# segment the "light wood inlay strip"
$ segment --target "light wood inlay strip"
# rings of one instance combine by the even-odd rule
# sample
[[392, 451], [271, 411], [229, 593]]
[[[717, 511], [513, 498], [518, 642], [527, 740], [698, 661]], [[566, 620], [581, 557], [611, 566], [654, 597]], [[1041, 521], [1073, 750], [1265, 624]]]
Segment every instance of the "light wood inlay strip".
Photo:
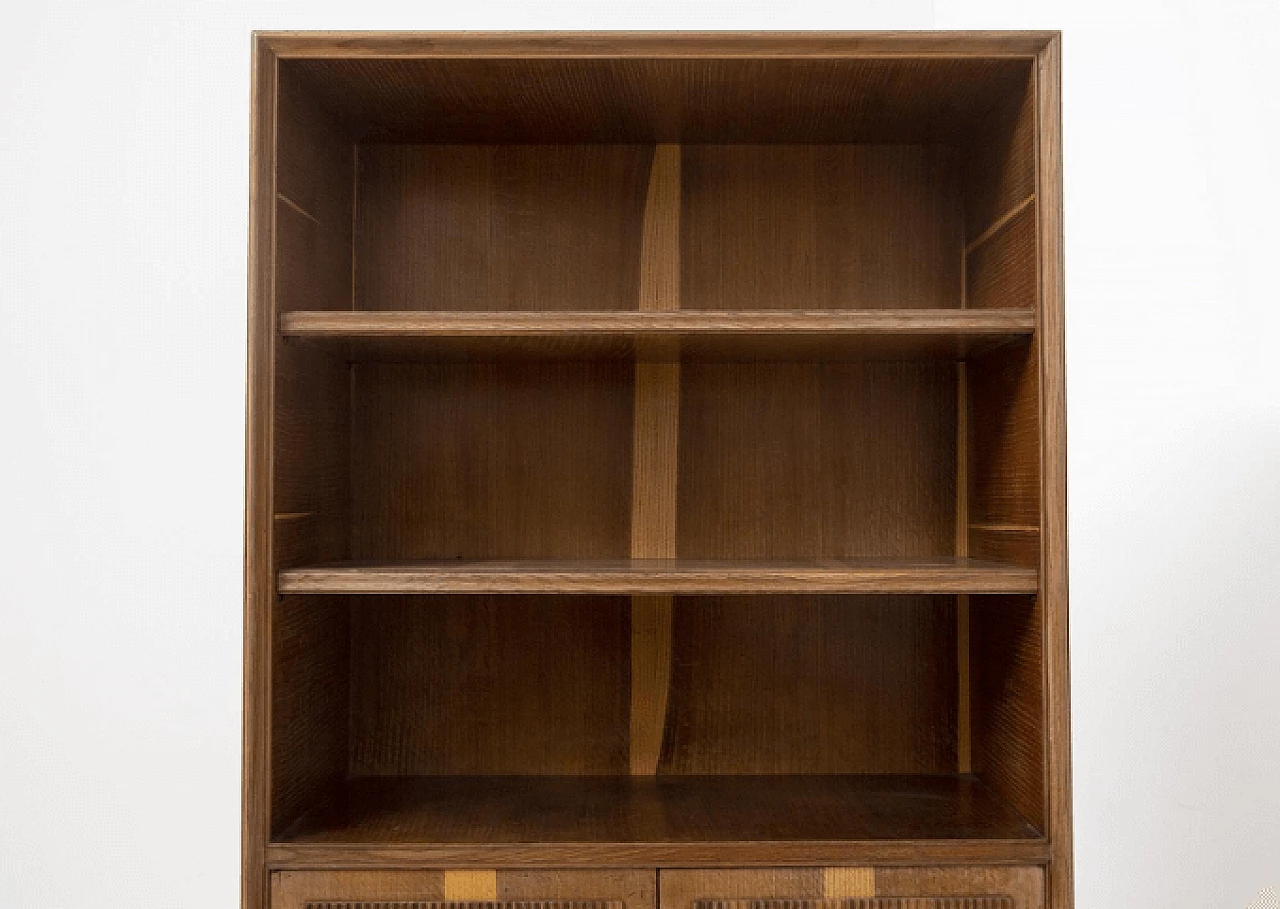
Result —
[[445, 870], [444, 875], [444, 900], [451, 902], [492, 901], [497, 900], [497, 870], [479, 869], [468, 869], [466, 870]]
[[872, 897], [876, 895], [875, 884], [875, 869], [871, 867], [828, 867], [823, 869], [823, 897], [829, 899], [860, 897]]
[[[638, 349], [635, 380], [631, 554], [633, 558], [674, 558], [676, 554], [676, 506], [680, 371], [679, 362], [649, 362], [643, 359], [646, 353], [658, 356], [671, 351], [650, 350]], [[673, 598], [669, 595], [633, 596], [631, 607], [631, 659], [630, 772], [634, 775], [656, 774], [665, 730], [671, 671]], [[654, 148], [642, 228], [638, 309], [645, 312], [676, 310], [680, 302], [680, 234], [681, 150], [679, 145], [661, 144]]]
[[283, 521], [302, 520], [309, 519], [315, 516], [315, 512], [311, 511], [303, 511], [301, 512], [287, 512], [274, 514], [274, 520], [279, 521]]
[[1032, 193], [1001, 216], [991, 225], [965, 247], [966, 256], [977, 248], [989, 240], [1029, 206], [1035, 202], [1036, 194]]
[[990, 532], [1032, 534], [1039, 534], [1040, 528], [1036, 525], [1012, 524], [970, 523], [968, 529]]

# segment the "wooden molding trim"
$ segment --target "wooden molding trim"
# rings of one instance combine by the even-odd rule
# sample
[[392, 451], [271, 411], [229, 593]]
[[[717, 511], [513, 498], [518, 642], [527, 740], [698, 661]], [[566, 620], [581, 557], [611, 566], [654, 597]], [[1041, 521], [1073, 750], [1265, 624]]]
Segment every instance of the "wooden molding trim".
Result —
[[1033, 58], [1061, 34], [1057, 31], [710, 32], [418, 32], [256, 31], [255, 38], [282, 58], [513, 58], [729, 58], [954, 57], [1004, 57]]

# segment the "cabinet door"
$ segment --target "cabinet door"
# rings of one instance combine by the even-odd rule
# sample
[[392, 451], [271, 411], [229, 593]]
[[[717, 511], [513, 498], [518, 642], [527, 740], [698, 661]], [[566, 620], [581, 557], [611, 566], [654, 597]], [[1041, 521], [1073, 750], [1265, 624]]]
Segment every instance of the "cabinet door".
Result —
[[424, 871], [282, 871], [272, 874], [271, 909], [655, 909], [656, 874], [650, 870], [496, 870], [468, 869]]
[[835, 867], [817, 868], [662, 871], [660, 877], [660, 909], [1044, 909], [1044, 874], [1039, 867]]

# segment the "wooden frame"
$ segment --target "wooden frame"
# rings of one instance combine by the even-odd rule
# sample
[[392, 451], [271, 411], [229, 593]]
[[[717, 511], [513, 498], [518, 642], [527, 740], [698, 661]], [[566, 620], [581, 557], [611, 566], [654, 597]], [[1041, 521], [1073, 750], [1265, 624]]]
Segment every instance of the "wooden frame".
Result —
[[[1072, 906], [1070, 730], [1068, 651], [1060, 36], [1057, 32], [711, 33], [388, 33], [264, 32], [253, 43], [246, 477], [243, 907], [267, 909], [272, 872], [302, 869], [910, 866], [1043, 868], [1047, 908]], [[631, 311], [558, 314], [399, 311], [279, 306], [276, 281], [290, 251], [282, 249], [277, 155], [283, 66], [347, 63], [450, 61], [674, 64], [988, 61], [1029, 68], [1033, 193], [1013, 201], [974, 202], [983, 224], [964, 224], [960, 309], [831, 309], [786, 303], [795, 310], [680, 311], [681, 263], [681, 159], [668, 131], [659, 130], [639, 209], [638, 300]], [[1036, 774], [1009, 765], [981, 769], [1036, 832], [1019, 837], [950, 837], [633, 840], [606, 835], [588, 840], [307, 842], [281, 837], [273, 825], [273, 715], [291, 695], [273, 675], [273, 643], [286, 631], [280, 597], [364, 595], [380, 590], [409, 594], [586, 594], [630, 598], [631, 774], [662, 773], [663, 737], [643, 715], [668, 716], [681, 692], [671, 688], [672, 623], [683, 595], [867, 594], [955, 596], [955, 657], [960, 674], [954, 749], [962, 772], [1006, 740], [1026, 746], [1013, 709], [997, 702], [1015, 683], [1038, 712]], [[335, 345], [360, 362], [411, 360], [423, 372], [493, 355], [495, 344], [536, 377], [568, 357], [644, 363], [618, 389], [634, 422], [633, 504], [618, 563], [459, 565], [323, 565], [331, 559], [294, 558], [298, 537], [276, 533], [281, 519], [309, 520], [307, 510], [280, 513], [278, 418], [282, 345]], [[830, 362], [840, 384], [880, 360], [913, 361], [892, 374], [920, 384], [919, 407], [931, 407], [930, 364], [942, 358], [961, 363], [955, 387], [954, 561], [851, 560], [784, 566], [776, 557], [672, 560], [685, 548], [714, 551], [724, 543], [704, 526], [678, 540], [675, 523], [691, 506], [675, 477], [702, 470], [674, 433], [723, 431], [705, 408], [734, 362], [773, 360]], [[1022, 518], [1000, 496], [1024, 494], [1023, 480], [990, 476], [1015, 455], [984, 448], [992, 413], [1031, 407], [1034, 509]], [[1034, 308], [1001, 297], [1022, 292], [1002, 276], [984, 285], [978, 257], [1025, 226], [1032, 240]], [[1015, 668], [997, 678], [981, 673], [993, 654], [1017, 652]], [[682, 179], [732, 172], [739, 165], [710, 157]], [[359, 599], [322, 607], [361, 625]], [[320, 640], [330, 656], [351, 645], [344, 629]], [[380, 394], [372, 384], [351, 392], [354, 410]], [[581, 119], [548, 134], [550, 141], [572, 141]], [[806, 142], [853, 141], [827, 135], [820, 123]]]

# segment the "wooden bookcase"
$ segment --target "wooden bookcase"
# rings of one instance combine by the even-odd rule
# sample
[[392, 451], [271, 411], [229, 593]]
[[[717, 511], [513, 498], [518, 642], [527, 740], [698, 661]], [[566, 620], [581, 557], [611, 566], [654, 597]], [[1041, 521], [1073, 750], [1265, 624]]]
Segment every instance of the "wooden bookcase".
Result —
[[1071, 899], [1059, 54], [1057, 33], [597, 34], [268, 33], [255, 36], [249, 327], [244, 855], [244, 909], [542, 906], [546, 909], [1069, 909]]

